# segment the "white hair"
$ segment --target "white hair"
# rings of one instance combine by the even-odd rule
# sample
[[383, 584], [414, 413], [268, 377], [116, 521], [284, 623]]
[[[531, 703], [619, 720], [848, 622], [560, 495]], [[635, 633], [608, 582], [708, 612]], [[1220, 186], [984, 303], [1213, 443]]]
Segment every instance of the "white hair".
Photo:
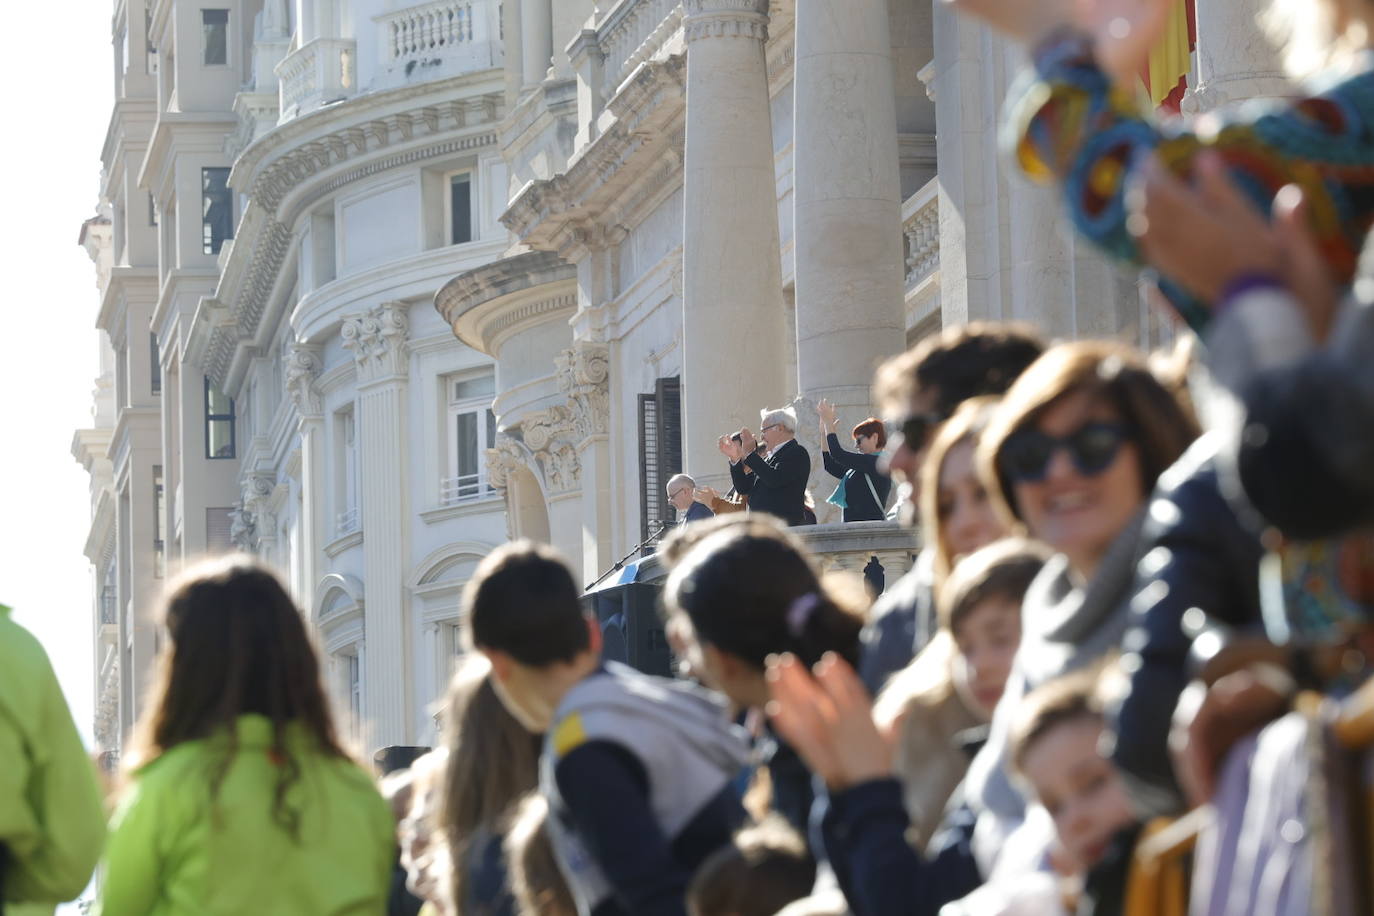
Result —
[[665, 488], [666, 492], [671, 493], [674, 489], [675, 485], [682, 483], [686, 483], [689, 487], [695, 489], [695, 482], [693, 478], [684, 473], [678, 473], [670, 478], [667, 482]]
[[1282, 48], [1285, 69], [1291, 78], [1301, 79], [1313, 76], [1324, 70], [1348, 68], [1355, 64], [1358, 53], [1367, 47], [1370, 40], [1370, 14], [1351, 10], [1351, 22], [1341, 31], [1337, 31], [1337, 0], [1318, 2], [1311, 0], [1272, 0], [1261, 21], [1270, 40]]
[[797, 417], [794, 409], [790, 407], [782, 408], [765, 408], [760, 411], [760, 428], [777, 424], [795, 434], [797, 427]]

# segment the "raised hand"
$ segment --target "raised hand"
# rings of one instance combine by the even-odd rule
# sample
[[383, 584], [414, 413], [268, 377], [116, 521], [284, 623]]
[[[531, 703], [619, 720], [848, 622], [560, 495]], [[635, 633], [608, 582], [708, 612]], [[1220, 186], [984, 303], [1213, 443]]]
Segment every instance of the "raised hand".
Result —
[[772, 698], [767, 710], [780, 734], [832, 790], [891, 775], [895, 732], [884, 735], [874, 723], [869, 695], [850, 665], [832, 655], [825, 656], [813, 675], [793, 656], [789, 654], [769, 658], [767, 677]]
[[822, 435], [835, 430], [838, 424], [838, 419], [837, 412], [832, 402], [827, 399], [822, 398], [818, 405], [818, 412], [822, 426]]
[[757, 449], [757, 440], [754, 434], [747, 428], [743, 428], [738, 432], [739, 440], [739, 447], [741, 451], [741, 455], [746, 457]]
[[718, 448], [724, 456], [733, 463], [739, 461], [742, 455], [742, 450], [739, 444], [734, 441], [731, 437], [725, 436], [721, 436], [718, 440]]

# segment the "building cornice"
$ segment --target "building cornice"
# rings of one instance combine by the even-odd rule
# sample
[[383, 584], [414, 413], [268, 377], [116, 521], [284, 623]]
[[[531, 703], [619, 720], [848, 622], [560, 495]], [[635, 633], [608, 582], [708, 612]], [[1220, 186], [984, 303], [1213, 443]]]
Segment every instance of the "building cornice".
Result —
[[549, 251], [531, 251], [497, 261], [457, 276], [442, 287], [435, 297], [435, 306], [457, 338], [475, 350], [494, 356], [503, 338], [525, 323], [542, 323], [564, 313], [570, 315], [576, 306], [576, 268]]
[[170, 174], [174, 158], [171, 151], [175, 144], [184, 152], [194, 151], [221, 155], [225, 138], [238, 124], [233, 112], [190, 112], [162, 111], [158, 116], [150, 137], [148, 147], [137, 178], [138, 187], [155, 193]]
[[145, 98], [126, 98], [117, 100], [113, 107], [101, 153], [101, 160], [107, 170], [111, 167], [117, 151], [122, 145], [135, 149], [146, 146], [157, 121], [157, 104], [155, 99]]
[[156, 267], [144, 267], [116, 266], [111, 269], [109, 281], [102, 293], [100, 309], [95, 322], [96, 328], [107, 332], [111, 339], [111, 345], [118, 349], [123, 343], [125, 337], [122, 318], [129, 301], [141, 299], [149, 303], [156, 303], [158, 296], [158, 276]]
[[634, 191], [647, 195], [660, 193], [667, 174], [680, 169], [683, 144], [683, 121], [686, 99], [686, 55], [673, 55], [662, 61], [649, 61], [639, 67], [607, 105], [616, 121], [582, 150], [565, 172], [550, 179], [527, 183], [512, 202], [500, 220], [531, 248], [556, 252], [565, 260], [576, 261], [584, 250], [616, 243], [615, 234], [625, 232], [623, 221], [634, 222], [627, 215], [638, 207]]

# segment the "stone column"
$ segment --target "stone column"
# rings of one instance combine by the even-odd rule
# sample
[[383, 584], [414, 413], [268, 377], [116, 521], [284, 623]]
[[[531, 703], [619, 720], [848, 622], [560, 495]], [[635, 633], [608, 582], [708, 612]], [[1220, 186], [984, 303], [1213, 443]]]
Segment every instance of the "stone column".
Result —
[[521, 29], [523, 88], [528, 89], [543, 82], [547, 75], [552, 59], [552, 17], [551, 0], [519, 0]]
[[791, 399], [785, 359], [790, 346], [782, 299], [774, 156], [764, 44], [767, 34], [768, 0], [686, 0], [684, 29], [688, 50], [686, 135], [684, 171], [683, 372], [684, 470], [702, 483], [728, 487], [728, 466], [716, 447], [717, 436], [746, 425], [757, 432], [759, 408], [779, 406]]
[[1285, 76], [1278, 53], [1257, 21], [1269, 4], [1269, 0], [1198, 0], [1196, 5], [1197, 27], [1197, 83], [1185, 96], [1180, 108], [1187, 114], [1199, 114], [1227, 104], [1254, 98], [1274, 98], [1292, 95], [1295, 89]]
[[390, 302], [344, 321], [341, 332], [344, 347], [353, 351], [357, 365], [361, 500], [361, 517], [365, 541], [364, 564], [366, 663], [365, 730], [379, 746], [413, 743], [411, 629], [405, 581], [409, 536], [407, 445], [407, 399], [409, 360], [407, 349], [408, 316], [404, 303]]
[[325, 466], [324, 419], [323, 397], [316, 382], [323, 365], [319, 348], [297, 343], [291, 348], [285, 371], [286, 386], [295, 404], [298, 417], [297, 429], [301, 440], [301, 517], [300, 521], [303, 580], [307, 592], [301, 598], [308, 606], [311, 602], [312, 590], [326, 569], [323, 549], [328, 537], [325, 498], [328, 488]]
[[877, 363], [904, 348], [904, 281], [901, 218], [901, 197], [893, 69], [887, 0], [798, 0], [796, 21], [794, 230], [796, 242], [796, 296], [799, 390], [813, 401], [825, 396], [836, 403], [845, 422], [857, 422], [870, 414], [870, 386]]

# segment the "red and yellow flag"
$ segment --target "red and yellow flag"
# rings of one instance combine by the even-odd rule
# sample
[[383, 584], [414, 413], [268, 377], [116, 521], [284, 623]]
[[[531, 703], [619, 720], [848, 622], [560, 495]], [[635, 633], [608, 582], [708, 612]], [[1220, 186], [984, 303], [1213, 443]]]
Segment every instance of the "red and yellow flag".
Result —
[[1174, 0], [1163, 37], [1151, 52], [1145, 69], [1141, 76], [1152, 102], [1156, 107], [1177, 113], [1186, 85], [1186, 78], [1191, 69], [1191, 54], [1196, 45], [1196, 25], [1195, 0]]

